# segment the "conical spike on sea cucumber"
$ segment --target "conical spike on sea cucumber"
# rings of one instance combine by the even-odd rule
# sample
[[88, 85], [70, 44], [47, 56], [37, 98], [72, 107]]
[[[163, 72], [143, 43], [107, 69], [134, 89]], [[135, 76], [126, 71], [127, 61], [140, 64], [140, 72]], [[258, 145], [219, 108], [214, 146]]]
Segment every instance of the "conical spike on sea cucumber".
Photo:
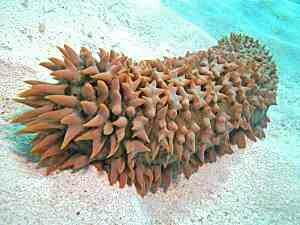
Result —
[[79, 67], [80, 63], [80, 58], [76, 52], [70, 47], [66, 44], [65, 43], [64, 47], [68, 57], [76, 67]]
[[79, 125], [75, 124], [77, 125], [72, 125], [68, 126], [67, 130], [65, 134], [63, 142], [60, 148], [63, 149], [65, 149], [70, 142], [84, 130], [84, 128], [80, 125]]
[[62, 95], [49, 95], [45, 97], [47, 99], [59, 105], [63, 105], [62, 106], [74, 108], [75, 106], [79, 104], [79, 103], [78, 99], [74, 96]]

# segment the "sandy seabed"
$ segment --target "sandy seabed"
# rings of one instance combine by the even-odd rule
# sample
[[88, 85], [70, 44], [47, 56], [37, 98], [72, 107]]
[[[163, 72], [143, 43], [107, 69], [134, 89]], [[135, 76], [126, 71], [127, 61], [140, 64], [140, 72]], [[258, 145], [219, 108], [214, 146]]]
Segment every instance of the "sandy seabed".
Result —
[[188, 180], [183, 178], [166, 193], [160, 192], [154, 195], [150, 194], [143, 198], [138, 197], [133, 188], [120, 189], [109, 186], [106, 176], [98, 173], [91, 168], [77, 173], [66, 171], [46, 177], [41, 170], [35, 170], [35, 165], [18, 154], [19, 139], [14, 139], [14, 131], [8, 123], [8, 119], [15, 114], [20, 105], [13, 103], [12, 98], [19, 91], [24, 88], [23, 80], [30, 79], [48, 80], [46, 70], [37, 66], [39, 61], [60, 53], [54, 47], [65, 42], [76, 48], [83, 45], [96, 50], [97, 46], [124, 52], [135, 59], [184, 54], [185, 50], [195, 50], [213, 45], [215, 41], [206, 33], [160, 5], [158, 1], [140, 1], [136, 4], [134, 0], [108, 1], [6, 1], [0, 1], [0, 114], [0, 224], [7, 225], [45, 225], [50, 224], [59, 225], [78, 224], [87, 225], [106, 224], [152, 225], [227, 224], [258, 225], [268, 224], [285, 225], [300, 224], [300, 181], [293, 164], [287, 161], [273, 149], [279, 148], [276, 143], [279, 138], [273, 130], [280, 129], [279, 125], [271, 124], [267, 131], [267, 138], [257, 143], [250, 143], [245, 151], [236, 150], [235, 154], [224, 156], [215, 163], [204, 166]]

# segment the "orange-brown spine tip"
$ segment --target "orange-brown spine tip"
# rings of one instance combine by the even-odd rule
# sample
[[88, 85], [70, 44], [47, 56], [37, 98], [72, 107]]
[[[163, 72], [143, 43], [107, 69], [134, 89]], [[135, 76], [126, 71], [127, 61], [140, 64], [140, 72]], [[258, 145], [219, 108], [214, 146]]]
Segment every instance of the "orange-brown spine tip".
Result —
[[62, 95], [49, 95], [45, 97], [47, 99], [53, 102], [54, 103], [55, 103], [62, 106], [69, 107], [73, 108], [74, 107], [79, 103], [78, 99], [74, 96]]

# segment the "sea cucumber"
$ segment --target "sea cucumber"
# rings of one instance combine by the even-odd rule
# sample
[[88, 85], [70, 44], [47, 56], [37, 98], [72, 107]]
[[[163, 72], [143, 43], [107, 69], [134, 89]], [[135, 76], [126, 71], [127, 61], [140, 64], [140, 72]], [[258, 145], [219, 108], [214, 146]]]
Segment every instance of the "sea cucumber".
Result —
[[56, 83], [31, 80], [25, 82], [32, 87], [20, 93], [16, 101], [34, 108], [14, 118], [12, 122], [26, 125], [18, 134], [36, 133], [32, 146], [31, 152], [40, 157], [39, 166], [47, 168], [47, 175], [56, 170], [71, 169], [76, 170], [92, 165], [100, 171], [106, 171], [111, 185], [118, 183], [121, 188], [127, 185], [133, 185], [142, 197], [150, 191], [154, 193], [161, 187], [166, 191], [175, 177], [183, 173], [187, 179], [206, 162], [215, 162], [218, 156], [233, 153], [232, 145], [236, 145], [240, 148], [246, 148], [246, 137], [254, 141], [265, 136], [263, 129], [270, 120], [266, 115], [269, 107], [276, 104], [277, 78], [276, 67], [268, 50], [256, 40], [246, 35], [233, 33], [221, 39], [216, 46], [193, 53], [187, 52], [185, 56], [150, 60], [134, 61], [120, 53], [99, 49], [99, 60], [92, 56], [91, 50], [81, 47], [79, 55], [67, 45], [59, 49], [63, 55], [63, 60], [54, 57], [40, 64], [52, 71], [50, 75], [55, 79]]

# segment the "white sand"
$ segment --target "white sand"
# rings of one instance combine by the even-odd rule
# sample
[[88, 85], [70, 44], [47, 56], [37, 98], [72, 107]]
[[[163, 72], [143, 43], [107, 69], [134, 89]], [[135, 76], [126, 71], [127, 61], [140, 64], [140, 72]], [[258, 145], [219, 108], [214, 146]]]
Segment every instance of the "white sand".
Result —
[[[97, 1], [87, 0], [68, 5], [63, 1], [28, 1], [28, 5], [2, 1], [0, 7], [0, 77], [1, 81], [0, 96], [0, 126], [4, 128], [0, 130], [0, 224], [7, 225], [45, 225], [49, 224], [58, 225], [79, 224], [83, 225], [110, 224], [154, 224], [172, 225], [205, 224], [276, 224], [280, 225], [299, 224], [295, 221], [300, 221], [300, 186], [297, 182], [294, 167], [270, 149], [279, 148], [275, 143], [278, 138], [272, 134], [273, 127], [269, 128], [266, 139], [259, 143], [254, 144], [245, 151], [238, 151], [233, 155], [224, 157], [216, 163], [203, 166], [190, 180], [182, 179], [176, 187], [172, 187], [167, 194], [159, 193], [140, 198], [132, 188], [119, 189], [109, 185], [105, 176], [99, 175], [92, 169], [73, 174], [67, 171], [48, 177], [43, 176], [41, 171], [36, 170], [34, 164], [26, 162], [24, 158], [15, 154], [16, 144], [10, 137], [14, 135], [7, 127], [6, 118], [14, 113], [17, 106], [10, 99], [23, 87], [22, 80], [35, 78], [46, 79], [46, 71], [36, 65], [40, 60], [59, 53], [54, 49], [54, 45], [61, 45], [65, 42], [77, 48], [81, 46], [115, 48], [135, 58], [146, 57], [159, 57], [170, 54], [182, 54], [187, 50], [194, 50], [212, 45], [215, 41], [206, 34], [168, 10], [160, 6], [158, 1], [140, 1], [136, 3], [132, 0], [124, 1]], [[45, 24], [45, 33], [38, 33], [39, 22]]]

